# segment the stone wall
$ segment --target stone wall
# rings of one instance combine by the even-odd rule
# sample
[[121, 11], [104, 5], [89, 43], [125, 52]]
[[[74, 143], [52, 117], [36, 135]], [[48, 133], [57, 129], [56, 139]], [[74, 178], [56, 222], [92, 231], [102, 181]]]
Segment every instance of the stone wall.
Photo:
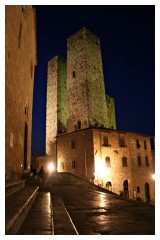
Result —
[[46, 154], [51, 157], [54, 161], [55, 164], [56, 162], [56, 135], [60, 132], [65, 132], [66, 130], [66, 109], [67, 111], [66, 102], [66, 60], [63, 59], [58, 56], [56, 56], [48, 62], [48, 68], [47, 87], [47, 91], [46, 112]]
[[109, 122], [107, 112], [106, 102], [105, 97], [105, 92], [103, 72], [100, 45], [100, 41], [98, 37], [85, 28], [82, 29], [70, 37], [67, 41], [67, 94], [68, 98], [67, 121], [67, 131], [71, 132], [81, 128], [83, 129], [96, 124], [100, 125], [104, 125], [104, 127], [109, 127]]
[[[124, 188], [123, 184], [126, 179], [128, 181], [129, 191], [129, 197], [133, 199], [133, 191], [136, 191], [137, 196], [144, 200], [145, 200], [145, 183], [148, 182], [150, 187], [150, 194], [153, 201], [154, 199], [154, 181], [152, 177], [153, 172], [154, 174], [152, 153], [150, 143], [150, 139], [148, 136], [132, 133], [127, 132], [109, 131], [102, 131], [94, 130], [94, 147], [97, 152], [97, 156], [95, 159], [95, 163], [98, 157], [99, 162], [101, 160], [102, 169], [106, 169], [101, 172], [100, 178], [98, 179], [104, 187], [108, 181], [112, 183], [112, 191], [116, 192], [116, 193], [120, 192], [124, 192]], [[110, 167], [105, 168], [105, 161], [106, 157], [110, 157]], [[108, 146], [104, 146], [104, 136], [108, 135], [109, 142]], [[123, 147], [120, 147], [120, 137], [123, 136], [125, 141]], [[127, 166], [123, 166], [123, 157], [126, 157], [127, 161]], [[138, 166], [138, 156], [141, 156], [141, 166]], [[146, 166], [146, 156], [148, 159], [149, 166]], [[140, 147], [137, 149], [137, 140], [138, 138]], [[140, 189], [140, 193], [137, 193], [137, 187], [141, 188]], [[146, 150], [144, 147], [144, 141], [146, 141]]]
[[57, 152], [58, 172], [70, 172], [84, 179], [86, 179], [90, 180], [93, 176], [94, 169], [93, 152], [93, 146], [92, 144], [93, 140], [92, 131], [79, 131], [69, 134], [65, 134], [57, 136]]
[[47, 182], [45, 182], [45, 186], [43, 187], [50, 187], [59, 185], [61, 187], [63, 185], [68, 185], [78, 187], [85, 189], [91, 189], [89, 190], [99, 191], [112, 194], [113, 195], [117, 197], [119, 196], [117, 195], [112, 192], [110, 192], [103, 188], [85, 180], [82, 178], [78, 177], [73, 174], [65, 172], [61, 172], [59, 173], [52, 173], [47, 175]]
[[[145, 191], [145, 184], [148, 183], [150, 188], [150, 200], [154, 202], [154, 181], [152, 178], [154, 162], [150, 144], [150, 138], [147, 136], [134, 133], [113, 130], [97, 129], [85, 129], [87, 130], [82, 130], [72, 133], [64, 134], [57, 136], [57, 144], [58, 172], [69, 172], [82, 178], [91, 181], [94, 179], [94, 183], [103, 187], [106, 188], [106, 183], [110, 181], [111, 185], [108, 189], [116, 193], [124, 193], [124, 181], [128, 181], [128, 196], [132, 199], [140, 198], [144, 201], [146, 200]], [[110, 166], [106, 166], [106, 160], [107, 156], [110, 160]], [[138, 166], [138, 156], [141, 155], [141, 166]], [[123, 165], [123, 158], [126, 157], [126, 165]], [[137, 148], [137, 138], [141, 147]], [[146, 166], [146, 157], [148, 157], [148, 166]], [[76, 163], [75, 168], [72, 164], [73, 160]], [[125, 142], [120, 142], [122, 137]], [[136, 191], [139, 186], [140, 192]], [[103, 139], [107, 137], [108, 142]], [[136, 193], [136, 197], [132, 195]], [[146, 144], [144, 147], [144, 140]]]
[[9, 180], [20, 177], [21, 172], [28, 171], [30, 166], [31, 148], [31, 137], [32, 115], [32, 102], [33, 96], [34, 74], [34, 69], [36, 62], [36, 34], [35, 9], [31, 6], [7, 6], [6, 4], [5, 9], [5, 79], [5, 146], [6, 180]]
[[58, 117], [58, 133], [61, 133], [66, 132], [67, 124], [67, 89], [66, 91], [67, 85], [67, 80], [66, 82], [67, 76], [67, 67], [66, 60], [60, 57], [58, 57], [58, 87], [57, 91], [58, 93]]

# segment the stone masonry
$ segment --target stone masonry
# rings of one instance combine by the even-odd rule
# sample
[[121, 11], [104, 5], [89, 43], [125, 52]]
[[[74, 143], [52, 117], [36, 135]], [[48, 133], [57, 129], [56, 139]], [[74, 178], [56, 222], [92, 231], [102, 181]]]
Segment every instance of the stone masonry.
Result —
[[[146, 182], [149, 187], [150, 200], [154, 202], [154, 181], [152, 177], [154, 170], [154, 159], [152, 155], [150, 140], [149, 136], [129, 132], [125, 132], [113, 130], [97, 129], [86, 129], [84, 130], [80, 130], [76, 132], [63, 134], [57, 136], [57, 148], [58, 168], [58, 172], [69, 172], [82, 178], [93, 182], [97, 185], [99, 185], [111, 191], [119, 194], [124, 192], [124, 181], [128, 181], [128, 197], [132, 199], [140, 198], [144, 201], [147, 201], [146, 194]], [[110, 162], [107, 166], [106, 162], [106, 158], [109, 158]], [[141, 160], [140, 164], [138, 164], [138, 159], [139, 155]], [[125, 165], [123, 161], [124, 157], [127, 160]], [[125, 139], [122, 145], [121, 138]], [[110, 186], [107, 187], [106, 183], [110, 183]], [[139, 145], [137, 145], [137, 140], [139, 141]], [[105, 140], [107, 137], [108, 141]]]
[[125, 194], [125, 197], [133, 199], [140, 199], [144, 201], [154, 201], [154, 181], [152, 177], [154, 173], [154, 154], [151, 148], [150, 137], [145, 135], [134, 133], [116, 130], [116, 122], [114, 100], [113, 98], [105, 94], [104, 80], [101, 54], [99, 38], [84, 27], [67, 39], [67, 63], [56, 57], [50, 60], [48, 66], [47, 106], [46, 141], [46, 153], [56, 165], [58, 172], [68, 172], [108, 189], [113, 192], [121, 194]]
[[107, 128], [110, 128], [109, 124], [110, 120], [109, 121], [110, 116], [108, 115], [107, 110], [105, 95], [104, 78], [103, 74], [102, 61], [100, 47], [100, 41], [98, 37], [85, 28], [82, 29], [68, 38], [67, 45], [67, 95], [68, 99], [67, 118], [67, 131], [71, 132], [77, 129], [81, 129], [87, 128], [91, 126], [98, 125], [102, 125]]
[[116, 129], [116, 120], [115, 109], [114, 98], [111, 97], [107, 95], [106, 96], [107, 112], [108, 116], [109, 116], [108, 120], [109, 126], [109, 128], [114, 129]]
[[61, 133], [66, 131], [66, 109], [67, 111], [66, 102], [67, 102], [66, 97], [66, 60], [61, 58], [58, 56], [56, 56], [48, 62], [48, 71], [47, 88], [47, 92], [46, 113], [46, 153], [55, 163], [56, 155], [56, 137], [58, 133]]
[[34, 74], [34, 68], [36, 64], [36, 36], [35, 13], [35, 9], [31, 6], [7, 6], [6, 4], [5, 9], [5, 73], [5, 146], [6, 180], [18, 178], [23, 171], [28, 171], [30, 166], [31, 150], [31, 137], [32, 115], [32, 102], [33, 96]]
[[78, 129], [83, 129], [94, 126], [102, 126], [108, 128], [116, 129], [116, 124], [114, 103], [114, 99], [105, 95], [104, 79], [100, 46], [100, 39], [84, 27], [82, 29], [68, 38], [67, 45], [67, 62], [63, 59], [57, 56], [52, 59], [48, 62], [47, 96], [46, 111], [46, 153], [49, 158], [56, 159], [56, 137], [58, 133], [75, 131]]

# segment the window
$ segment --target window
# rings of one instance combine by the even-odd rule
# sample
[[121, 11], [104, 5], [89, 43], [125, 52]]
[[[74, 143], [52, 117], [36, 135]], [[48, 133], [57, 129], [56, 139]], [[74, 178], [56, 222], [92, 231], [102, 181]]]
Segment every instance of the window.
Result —
[[136, 140], [136, 147], [139, 148], [140, 148], [139, 140], [137, 138]]
[[64, 170], [64, 163], [62, 161], [60, 164], [60, 169], [63, 170]]
[[27, 116], [28, 114], [28, 102], [26, 102], [24, 110], [25, 115]]
[[78, 121], [78, 129], [81, 129], [81, 121]]
[[119, 143], [120, 147], [125, 147], [125, 136], [124, 135], [120, 135], [119, 138]]
[[142, 165], [141, 160], [141, 156], [138, 156], [137, 159], [138, 163], [138, 167], [141, 167]]
[[72, 73], [73, 78], [75, 78], [76, 75], [74, 70]]
[[124, 157], [122, 159], [122, 165], [123, 167], [127, 167], [127, 159], [128, 158]]
[[76, 161], [74, 161], [76, 160], [72, 161], [72, 169], [76, 169]]
[[75, 147], [75, 141], [71, 141], [71, 149], [74, 149]]
[[108, 140], [108, 136], [104, 136], [103, 140], [104, 142], [104, 146], [109, 146]]
[[147, 155], [145, 158], [146, 167], [149, 166], [149, 160]]
[[144, 149], [147, 149], [147, 145], [145, 140], [144, 143]]
[[137, 193], [140, 193], [140, 188], [141, 187], [137, 186]]
[[19, 51], [21, 46], [21, 42], [22, 28], [22, 23], [20, 21], [20, 25], [18, 39], [18, 45]]
[[105, 166], [107, 167], [111, 167], [110, 158], [108, 157], [106, 157], [105, 162]]

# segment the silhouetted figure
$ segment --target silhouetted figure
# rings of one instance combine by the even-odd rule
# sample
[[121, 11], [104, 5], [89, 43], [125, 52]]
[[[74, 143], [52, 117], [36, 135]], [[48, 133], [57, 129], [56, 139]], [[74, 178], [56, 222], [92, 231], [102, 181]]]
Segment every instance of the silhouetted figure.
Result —
[[39, 173], [38, 173], [41, 178], [44, 179], [44, 172], [45, 174], [43, 167], [43, 165], [39, 171]]

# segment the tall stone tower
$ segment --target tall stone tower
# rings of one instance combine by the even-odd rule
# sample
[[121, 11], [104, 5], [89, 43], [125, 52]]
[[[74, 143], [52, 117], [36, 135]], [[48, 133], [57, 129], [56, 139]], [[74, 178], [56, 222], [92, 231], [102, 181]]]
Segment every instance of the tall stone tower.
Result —
[[56, 56], [48, 62], [48, 68], [47, 87], [47, 91], [46, 112], [46, 155], [52, 158], [52, 162], [53, 160], [56, 164], [56, 137], [58, 133], [61, 133], [66, 131], [66, 112], [67, 108], [66, 106], [67, 102], [66, 91], [66, 60], [58, 56]]
[[98, 37], [85, 28], [82, 29], [67, 39], [67, 98], [68, 102], [67, 113], [67, 131], [70, 132], [74, 131], [78, 129], [82, 129], [87, 128], [93, 126], [103, 126], [110, 129], [110, 116], [107, 115], [107, 107], [105, 91], [103, 71], [102, 64], [102, 60], [100, 46], [100, 41]]

